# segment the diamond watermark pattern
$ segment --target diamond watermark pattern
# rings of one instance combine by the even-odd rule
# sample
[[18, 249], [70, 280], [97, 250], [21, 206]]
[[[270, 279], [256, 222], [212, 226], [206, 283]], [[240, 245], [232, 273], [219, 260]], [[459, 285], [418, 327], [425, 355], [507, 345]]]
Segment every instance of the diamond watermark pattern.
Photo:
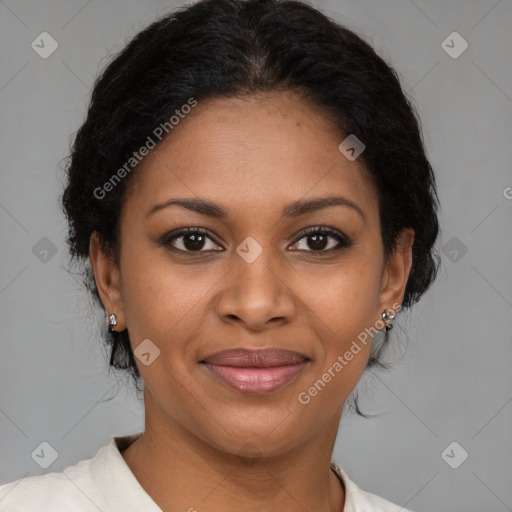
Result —
[[468, 457], [468, 453], [457, 441], [453, 441], [449, 446], [445, 448], [441, 454], [441, 458], [453, 469], [457, 469], [459, 467], [465, 462]]
[[145, 339], [138, 345], [134, 351], [134, 355], [146, 366], [149, 366], [160, 354], [160, 350], [150, 339]]
[[41, 468], [46, 469], [52, 465], [58, 457], [58, 453], [47, 441], [43, 441], [35, 448], [31, 454], [32, 459], [38, 464]]
[[56, 40], [47, 32], [42, 32], [32, 41], [31, 46], [34, 51], [43, 59], [49, 58], [58, 48], [58, 44]]
[[46, 237], [42, 237], [32, 248], [32, 253], [43, 263], [47, 263], [57, 252], [57, 247], [51, 240]]
[[254, 238], [249, 236], [241, 243], [237, 246], [236, 251], [247, 263], [251, 263], [256, 260], [263, 251], [262, 247], [260, 245]]
[[339, 146], [339, 150], [348, 160], [353, 161], [357, 159], [362, 153], [365, 149], [365, 145], [363, 143], [355, 134], [351, 134], [342, 141]]
[[458, 263], [465, 255], [468, 251], [468, 247], [457, 237], [452, 237], [442, 248], [441, 250], [450, 261], [454, 263]]
[[457, 32], [455, 31], [450, 34], [447, 37], [441, 44], [441, 46], [448, 55], [454, 59], [456, 59], [461, 56], [468, 47], [468, 42]]
[[253, 466], [261, 459], [262, 455], [261, 451], [254, 444], [250, 442], [246, 444], [242, 448], [237, 455], [237, 458], [245, 465], [249, 467]]

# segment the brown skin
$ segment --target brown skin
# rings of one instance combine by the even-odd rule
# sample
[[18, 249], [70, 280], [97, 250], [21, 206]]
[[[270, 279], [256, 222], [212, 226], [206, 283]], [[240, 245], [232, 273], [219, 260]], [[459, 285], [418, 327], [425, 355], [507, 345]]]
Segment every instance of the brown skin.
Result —
[[[398, 250], [385, 263], [380, 231], [377, 193], [360, 161], [349, 161], [337, 148], [344, 137], [316, 110], [292, 93], [273, 93], [269, 95], [202, 101], [142, 163], [131, 181], [121, 215], [120, 267], [101, 250], [94, 234], [91, 238], [90, 257], [102, 303], [117, 316], [117, 330], [128, 328], [133, 349], [148, 338], [160, 349], [160, 355], [148, 367], [136, 360], [145, 384], [145, 433], [121, 454], [145, 490], [164, 511], [189, 510], [264, 512], [278, 510], [320, 512], [344, 510], [344, 488], [329, 467], [344, 403], [365, 370], [370, 350], [370, 342], [305, 406], [296, 396], [311, 387], [365, 329], [375, 325], [384, 309], [401, 303], [411, 266], [412, 229], [403, 230]], [[293, 381], [271, 393], [247, 396], [212, 377], [199, 362], [208, 355], [226, 348], [275, 346], [304, 353], [311, 361]], [[295, 218], [281, 219], [282, 208], [297, 200], [336, 195], [347, 197], [362, 209], [366, 219], [347, 206], [329, 206]], [[224, 221], [174, 205], [145, 217], [152, 207], [171, 198], [203, 198], [230, 210]], [[355, 243], [350, 247], [329, 251], [339, 243], [329, 235], [325, 246], [301, 234], [305, 227], [326, 226], [339, 231]], [[194, 247], [186, 235], [163, 247], [157, 240], [182, 226], [205, 228], [213, 237]], [[253, 263], [246, 263], [234, 249], [249, 235], [264, 249]], [[240, 456], [257, 455], [251, 462]]]

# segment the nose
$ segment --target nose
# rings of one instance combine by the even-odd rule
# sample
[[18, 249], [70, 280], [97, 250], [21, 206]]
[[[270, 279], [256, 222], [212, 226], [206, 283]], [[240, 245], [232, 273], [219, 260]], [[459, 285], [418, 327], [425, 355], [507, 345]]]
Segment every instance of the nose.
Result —
[[279, 270], [265, 255], [266, 251], [264, 251], [255, 261], [248, 263], [235, 254], [232, 269], [225, 277], [224, 286], [219, 295], [216, 306], [218, 316], [223, 322], [243, 325], [246, 329], [260, 331], [272, 326], [289, 322], [295, 313], [295, 303], [290, 284], [285, 282], [283, 275]]

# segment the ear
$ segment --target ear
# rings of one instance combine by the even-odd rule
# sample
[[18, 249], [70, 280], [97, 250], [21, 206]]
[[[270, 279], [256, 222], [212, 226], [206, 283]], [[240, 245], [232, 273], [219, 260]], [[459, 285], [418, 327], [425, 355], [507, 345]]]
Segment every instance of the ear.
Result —
[[123, 331], [126, 327], [126, 323], [122, 298], [120, 272], [114, 261], [113, 257], [106, 254], [101, 248], [98, 232], [94, 231], [90, 236], [89, 254], [91, 265], [94, 275], [97, 288], [108, 318], [113, 312], [117, 318], [117, 324], [115, 328], [117, 332]]
[[412, 246], [414, 241], [415, 231], [411, 228], [404, 228], [400, 233], [398, 237], [396, 250], [391, 254], [383, 272], [381, 284], [381, 290], [379, 308], [379, 317], [386, 308], [392, 309], [396, 313], [402, 304], [406, 286], [412, 264]]

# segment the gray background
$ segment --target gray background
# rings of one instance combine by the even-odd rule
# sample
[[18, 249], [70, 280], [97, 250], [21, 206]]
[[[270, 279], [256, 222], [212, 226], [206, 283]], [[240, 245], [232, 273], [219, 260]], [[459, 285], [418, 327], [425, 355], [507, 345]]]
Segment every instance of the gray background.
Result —
[[[314, 4], [365, 37], [397, 70], [422, 119], [427, 153], [436, 171], [440, 193], [442, 234], [438, 242], [443, 264], [436, 283], [416, 307], [397, 322], [393, 334], [400, 362], [390, 374], [379, 373], [361, 383], [363, 410], [382, 415], [368, 421], [352, 415], [343, 418], [334, 456], [360, 486], [416, 511], [498, 512], [512, 510], [512, 351], [510, 323], [512, 306], [512, 185], [512, 1], [326, 0]], [[63, 186], [58, 164], [68, 154], [69, 142], [83, 119], [93, 79], [112, 54], [147, 23], [183, 2], [74, 0], [68, 1], [5, 0], [0, 2], [0, 108], [1, 112], [0, 265], [0, 483], [43, 472], [30, 455], [43, 440], [49, 442], [60, 455], [48, 471], [58, 471], [82, 458], [89, 458], [114, 435], [128, 434], [143, 429], [143, 405], [123, 380], [110, 373], [97, 329], [104, 316], [95, 317], [77, 279], [66, 271], [65, 224], [57, 203]], [[48, 59], [42, 59], [30, 46], [42, 31], [48, 31], [60, 46]], [[456, 30], [470, 45], [458, 58], [452, 58], [441, 45]], [[440, 455], [453, 440], [460, 444], [449, 454], [453, 465], [466, 449], [470, 457], [457, 469], [452, 469]], [[40, 249], [54, 245], [57, 252], [44, 255]]]

